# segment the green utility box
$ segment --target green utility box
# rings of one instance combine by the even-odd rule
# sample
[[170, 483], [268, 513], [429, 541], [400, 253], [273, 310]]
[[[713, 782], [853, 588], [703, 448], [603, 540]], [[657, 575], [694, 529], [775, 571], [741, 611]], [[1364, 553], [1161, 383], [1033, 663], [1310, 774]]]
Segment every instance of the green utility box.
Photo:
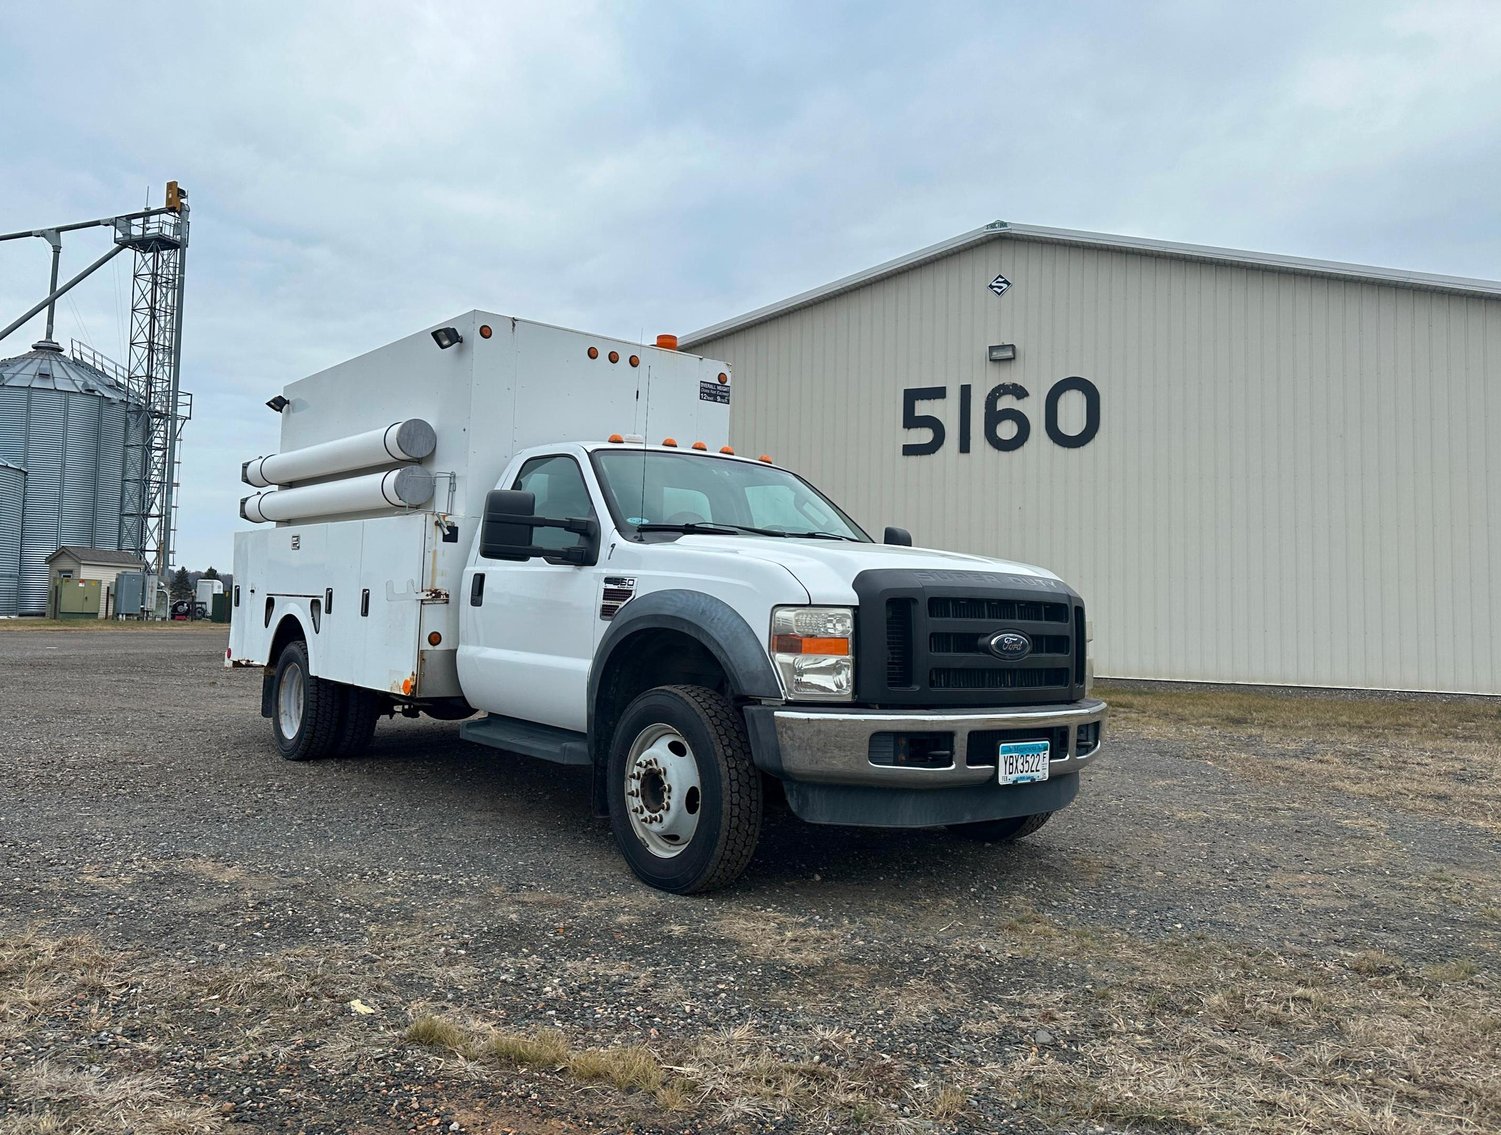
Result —
[[59, 579], [54, 582], [53, 601], [53, 613], [55, 618], [62, 620], [85, 619], [98, 619], [101, 610], [102, 582], [98, 580]]
[[211, 600], [210, 618], [213, 623], [229, 623], [231, 618], [230, 595], [226, 593], [221, 593], [212, 595]]

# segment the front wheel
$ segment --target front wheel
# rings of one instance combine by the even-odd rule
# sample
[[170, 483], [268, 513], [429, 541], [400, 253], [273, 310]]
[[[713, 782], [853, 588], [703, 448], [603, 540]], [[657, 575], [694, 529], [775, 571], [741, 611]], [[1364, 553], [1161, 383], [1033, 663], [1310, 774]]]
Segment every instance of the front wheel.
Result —
[[273, 686], [272, 723], [277, 749], [283, 758], [297, 762], [328, 756], [336, 743], [345, 713], [345, 691], [337, 684], [310, 674], [306, 645], [300, 639], [287, 644], [277, 659]]
[[741, 715], [726, 696], [697, 686], [663, 686], [644, 692], [630, 703], [616, 727], [609, 756], [608, 774], [610, 823], [618, 846], [637, 877], [655, 888], [681, 894], [707, 891], [732, 883], [751, 861], [759, 835], [762, 812], [762, 780], [751, 760], [749, 742]]

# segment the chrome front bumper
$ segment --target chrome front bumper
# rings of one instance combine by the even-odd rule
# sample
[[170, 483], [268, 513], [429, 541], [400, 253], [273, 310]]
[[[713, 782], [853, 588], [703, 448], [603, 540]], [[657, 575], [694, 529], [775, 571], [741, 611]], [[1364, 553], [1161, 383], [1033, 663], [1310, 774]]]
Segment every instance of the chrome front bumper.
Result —
[[[979, 731], [1017, 733], [1066, 729], [1066, 752], [1055, 749], [1049, 764], [1049, 779], [1082, 771], [1098, 758], [1107, 705], [1094, 698], [1065, 705], [972, 711], [848, 710], [761, 708], [752, 727], [753, 742], [769, 723], [775, 739], [776, 756], [758, 763], [785, 779], [813, 783], [914, 788], [946, 788], [995, 782], [996, 766], [967, 764], [970, 735]], [[877, 764], [870, 760], [872, 736], [882, 733], [952, 733], [950, 765], [938, 768]], [[1093, 723], [1100, 725], [1086, 751], [1079, 751], [1079, 727]]]

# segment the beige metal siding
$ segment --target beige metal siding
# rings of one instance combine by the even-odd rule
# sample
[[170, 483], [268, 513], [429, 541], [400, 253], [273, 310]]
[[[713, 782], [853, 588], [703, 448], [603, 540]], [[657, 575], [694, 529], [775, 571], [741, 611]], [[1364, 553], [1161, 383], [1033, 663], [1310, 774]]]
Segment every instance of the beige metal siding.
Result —
[[[909, 526], [919, 544], [1005, 556], [1046, 565], [1078, 588], [1091, 606], [1098, 672], [1125, 676], [1501, 693], [1501, 574], [1491, 568], [1501, 546], [1501, 402], [1501, 300], [1007, 237], [995, 240], [692, 348], [734, 365], [733, 442], [743, 451], [769, 452], [825, 489], [877, 534], [887, 522]], [[1048, 388], [1070, 374], [1089, 378], [1101, 391], [1101, 430], [1084, 448], [1061, 449], [1043, 431]], [[947, 386], [948, 399], [920, 407], [944, 419], [948, 440], [934, 456], [902, 456], [902, 407], [904, 387]], [[1002, 381], [1020, 383], [1032, 432], [1021, 449], [999, 453], [983, 437], [985, 394]], [[958, 386], [973, 385], [971, 450], [958, 452]], [[1078, 395], [1064, 400], [1062, 426], [1072, 433], [1082, 422]], [[987, 344], [1016, 343], [1015, 362], [988, 363]], [[1000, 299], [985, 288], [998, 272], [1014, 282]]]

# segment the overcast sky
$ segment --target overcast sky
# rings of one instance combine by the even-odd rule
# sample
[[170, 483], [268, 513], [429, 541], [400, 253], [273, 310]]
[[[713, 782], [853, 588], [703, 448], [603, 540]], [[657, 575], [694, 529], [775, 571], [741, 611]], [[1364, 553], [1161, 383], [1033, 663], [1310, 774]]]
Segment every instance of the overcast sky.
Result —
[[[168, 178], [192, 191], [182, 385], [196, 396], [183, 451], [179, 563], [229, 567], [243, 459], [276, 449], [276, 419], [261, 403], [289, 381], [473, 306], [630, 338], [688, 331], [998, 219], [1490, 278], [1501, 276], [1501, 1], [1403, 3], [927, 3], [905, 4], [510, 3], [206, 4], [12, 4], [0, 9], [0, 231], [73, 221], [160, 203]], [[123, 257], [59, 306], [58, 334], [126, 359], [129, 262]], [[47, 246], [32, 240], [0, 244], [0, 327], [46, 294]], [[65, 275], [108, 248], [101, 229], [66, 239]], [[41, 318], [0, 343], [0, 358], [23, 352], [41, 333]]]

